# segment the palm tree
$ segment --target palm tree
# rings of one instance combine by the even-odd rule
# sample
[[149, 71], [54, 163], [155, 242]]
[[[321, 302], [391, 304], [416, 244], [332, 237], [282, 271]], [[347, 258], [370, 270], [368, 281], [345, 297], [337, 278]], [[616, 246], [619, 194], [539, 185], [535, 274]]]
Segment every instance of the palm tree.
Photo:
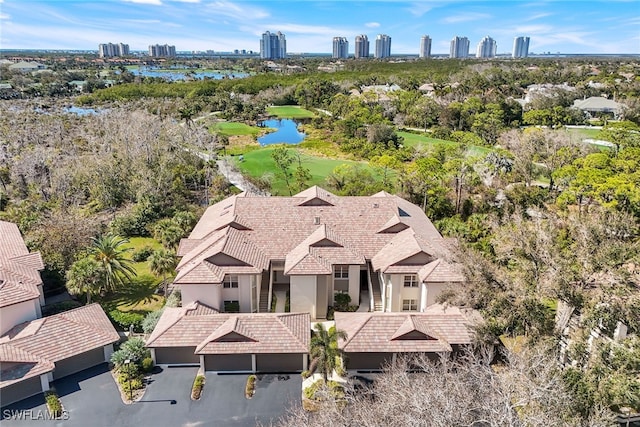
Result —
[[326, 384], [329, 374], [333, 372], [337, 365], [336, 361], [338, 356], [342, 356], [342, 350], [338, 348], [338, 339], [347, 340], [347, 333], [332, 326], [328, 331], [322, 323], [316, 323], [314, 333], [311, 342], [311, 349], [310, 354], [312, 358], [311, 364], [315, 366], [323, 375]]
[[153, 273], [157, 275], [161, 275], [163, 277], [165, 296], [167, 296], [167, 290], [168, 284], [166, 281], [166, 275], [173, 272], [177, 264], [177, 260], [173, 251], [161, 248], [152, 253], [147, 260], [150, 268]]
[[102, 264], [92, 257], [85, 257], [73, 263], [66, 274], [66, 286], [69, 293], [76, 295], [86, 293], [87, 304], [91, 304], [91, 296], [98, 294], [106, 279], [106, 273]]
[[92, 238], [91, 254], [104, 268], [106, 276], [104, 283], [105, 289], [110, 291], [120, 286], [124, 285], [126, 281], [130, 281], [132, 277], [137, 275], [130, 259], [125, 256], [132, 248], [127, 248], [123, 246], [129, 242], [128, 239], [109, 233], [102, 236]]

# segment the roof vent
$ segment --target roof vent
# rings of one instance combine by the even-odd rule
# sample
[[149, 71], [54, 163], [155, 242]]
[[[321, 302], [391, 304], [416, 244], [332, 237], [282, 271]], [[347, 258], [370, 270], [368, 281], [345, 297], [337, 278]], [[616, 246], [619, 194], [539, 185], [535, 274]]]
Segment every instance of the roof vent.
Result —
[[319, 216], [315, 216], [314, 219], [314, 223], [315, 225], [319, 225], [320, 223], [320, 218]]
[[373, 203], [373, 208], [379, 208], [379, 203]]

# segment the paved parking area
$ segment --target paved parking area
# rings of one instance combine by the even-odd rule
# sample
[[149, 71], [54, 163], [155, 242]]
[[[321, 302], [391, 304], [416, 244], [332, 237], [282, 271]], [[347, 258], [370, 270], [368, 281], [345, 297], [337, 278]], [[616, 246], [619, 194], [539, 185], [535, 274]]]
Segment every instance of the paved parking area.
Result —
[[[256, 385], [256, 394], [248, 401], [244, 396], [247, 374], [222, 375], [208, 373], [203, 395], [199, 401], [191, 401], [190, 396], [191, 387], [198, 368], [187, 367], [175, 368], [163, 367], [162, 371], [152, 376], [152, 381], [142, 399], [132, 405], [125, 405], [121, 399], [115, 383], [105, 364], [57, 381], [55, 385], [68, 416], [65, 420], [47, 420], [37, 415], [46, 415], [46, 408], [42, 394], [2, 409], [2, 426], [62, 426], [66, 427], [103, 426], [152, 426], [156, 427], [171, 426], [254, 426], [258, 423], [267, 424], [284, 414], [293, 405], [300, 405], [301, 379], [300, 374], [282, 375], [259, 375]], [[23, 419], [11, 419], [10, 415], [23, 410]]]

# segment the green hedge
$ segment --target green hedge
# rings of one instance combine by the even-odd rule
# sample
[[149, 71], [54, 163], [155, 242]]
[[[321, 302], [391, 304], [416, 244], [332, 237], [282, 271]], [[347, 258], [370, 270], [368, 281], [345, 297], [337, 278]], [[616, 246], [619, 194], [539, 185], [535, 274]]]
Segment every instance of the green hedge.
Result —
[[122, 312], [116, 309], [113, 309], [108, 312], [109, 317], [115, 325], [125, 331], [129, 331], [130, 325], [133, 325], [134, 332], [143, 332], [142, 324], [144, 320], [145, 316], [142, 314], [134, 312]]

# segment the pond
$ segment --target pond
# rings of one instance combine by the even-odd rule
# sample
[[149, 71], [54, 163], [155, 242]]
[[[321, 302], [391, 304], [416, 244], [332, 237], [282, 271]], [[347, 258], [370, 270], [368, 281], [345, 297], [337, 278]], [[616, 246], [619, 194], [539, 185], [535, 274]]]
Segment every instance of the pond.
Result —
[[174, 70], [166, 69], [160, 69], [152, 67], [129, 68], [129, 70], [132, 74], [149, 77], [159, 77], [166, 80], [175, 81], [186, 80], [188, 75], [189, 78], [201, 80], [205, 78], [215, 79], [232, 78], [230, 79], [247, 77], [249, 74], [231, 70], [225, 71], [201, 71], [197, 69], [178, 69]]
[[289, 119], [271, 119], [259, 122], [258, 126], [276, 129], [276, 131], [267, 134], [259, 138], [258, 141], [262, 146], [274, 144], [298, 144], [304, 140], [306, 136], [305, 133], [298, 131], [298, 124], [296, 121]]
[[68, 113], [76, 114], [80, 116], [91, 115], [95, 115], [100, 113], [96, 110], [92, 108], [79, 107], [75, 106], [67, 106], [64, 111]]

